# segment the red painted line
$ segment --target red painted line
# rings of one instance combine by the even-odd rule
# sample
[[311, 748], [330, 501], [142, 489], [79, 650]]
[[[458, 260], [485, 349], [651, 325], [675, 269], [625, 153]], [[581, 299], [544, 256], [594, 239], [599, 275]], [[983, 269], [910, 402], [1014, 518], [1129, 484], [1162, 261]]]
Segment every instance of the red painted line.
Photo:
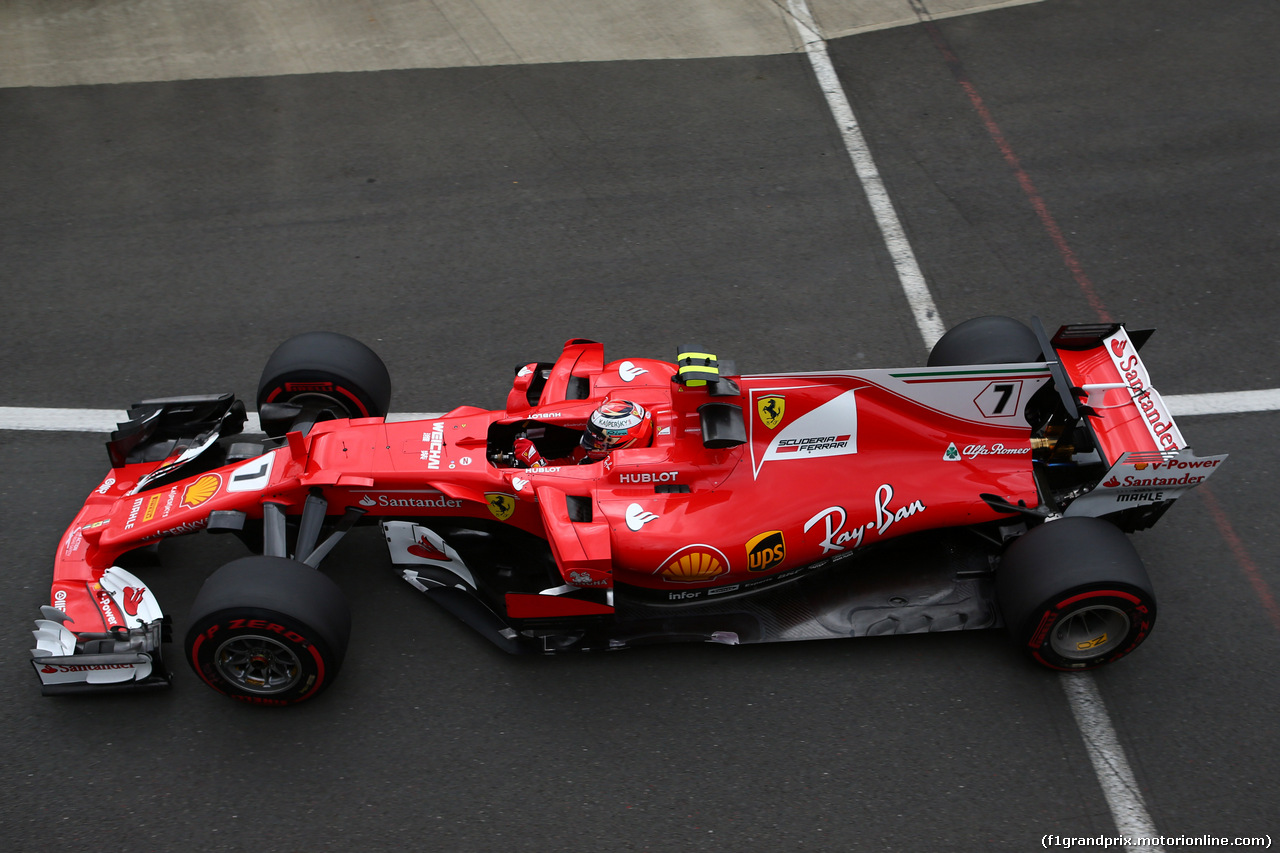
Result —
[[[1115, 322], [1062, 232], [1046, 203], [970, 79], [959, 58], [949, 45], [937, 24], [922, 15], [921, 23], [978, 114], [984, 126], [1009, 166], [1071, 274], [1100, 322]], [[1207, 485], [1198, 489], [1220, 534], [1250, 583], [1276, 630], [1280, 632], [1280, 607], [1266, 580], [1235, 531], [1227, 515]]]
[[953, 52], [935, 22], [926, 19], [922, 24], [942, 56], [957, 81], [968, 97], [989, 134], [999, 149], [1006, 162], [1012, 169], [1019, 184], [1075, 281], [1100, 322], [1109, 323], [1114, 321], [1094, 286], [1049, 210], [1047, 204], [1013, 150], [1009, 142], [969, 78], [957, 55]]
[[1201, 485], [1195, 492], [1204, 502], [1220, 533], [1234, 557], [1241, 567], [1277, 631], [1280, 632], [1280, 608], [1266, 580], [1235, 531], [1227, 514], [1223, 509], [1208, 485]]

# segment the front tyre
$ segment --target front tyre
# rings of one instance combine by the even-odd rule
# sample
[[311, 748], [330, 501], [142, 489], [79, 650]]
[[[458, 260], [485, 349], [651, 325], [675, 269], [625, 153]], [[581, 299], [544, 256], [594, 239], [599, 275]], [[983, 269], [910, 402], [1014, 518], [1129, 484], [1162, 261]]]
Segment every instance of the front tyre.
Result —
[[[324, 412], [333, 417], [361, 418], [386, 416], [390, 406], [391, 384], [387, 368], [375, 352], [360, 341], [334, 332], [318, 331], [296, 335], [280, 345], [269, 358], [260, 378], [256, 401], [260, 414], [267, 405], [295, 404], [313, 415]], [[286, 428], [264, 418], [263, 429], [278, 438]]]
[[350, 612], [343, 593], [332, 580], [309, 566], [282, 557], [252, 556], [230, 562], [208, 578], [194, 602], [185, 643], [186, 657], [198, 676], [212, 688], [237, 700], [266, 705], [296, 704], [316, 696], [334, 680], [344, 659], [350, 632]]
[[1092, 669], [1119, 659], [1133, 651], [1149, 635], [1156, 618], [1156, 603], [1149, 579], [1138, 554], [1124, 534], [1108, 522], [1088, 517], [1069, 517], [1037, 526], [1008, 547], [997, 572], [997, 594], [1012, 640], [1038, 662], [1053, 669], [1071, 671]]

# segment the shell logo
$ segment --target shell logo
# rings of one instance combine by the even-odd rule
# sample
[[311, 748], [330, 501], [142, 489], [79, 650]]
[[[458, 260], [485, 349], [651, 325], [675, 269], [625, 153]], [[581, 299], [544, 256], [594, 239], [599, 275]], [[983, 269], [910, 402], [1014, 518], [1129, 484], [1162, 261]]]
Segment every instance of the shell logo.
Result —
[[185, 488], [180, 505], [185, 508], [194, 508], [204, 503], [217, 494], [222, 484], [221, 476], [215, 474], [206, 474]]
[[729, 561], [722, 552], [710, 546], [702, 545], [692, 545], [679, 550], [665, 561], [659, 571], [665, 581], [676, 583], [701, 583], [710, 581], [730, 571]]

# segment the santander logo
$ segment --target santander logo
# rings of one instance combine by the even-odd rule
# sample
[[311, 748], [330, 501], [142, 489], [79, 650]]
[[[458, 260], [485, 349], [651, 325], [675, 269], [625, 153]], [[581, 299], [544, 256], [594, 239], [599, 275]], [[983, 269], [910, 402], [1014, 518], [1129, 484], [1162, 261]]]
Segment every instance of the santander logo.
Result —
[[1117, 358], [1123, 357], [1124, 352], [1127, 340], [1117, 338], [1112, 340], [1111, 345], [1111, 349]]
[[417, 543], [408, 547], [407, 552], [421, 558], [445, 562], [451, 562], [450, 557], [434, 545], [424, 533]]
[[146, 589], [142, 588], [126, 587], [123, 592], [123, 606], [126, 613], [131, 616], [137, 616], [138, 609], [144, 600]]
[[619, 375], [622, 380], [629, 383], [636, 379], [639, 376], [648, 372], [646, 369], [635, 366], [631, 361], [623, 361], [619, 367]]
[[625, 514], [625, 518], [627, 526], [631, 531], [636, 532], [640, 531], [645, 524], [657, 520], [659, 516], [651, 512], [644, 510], [641, 505], [634, 503], [628, 506]]

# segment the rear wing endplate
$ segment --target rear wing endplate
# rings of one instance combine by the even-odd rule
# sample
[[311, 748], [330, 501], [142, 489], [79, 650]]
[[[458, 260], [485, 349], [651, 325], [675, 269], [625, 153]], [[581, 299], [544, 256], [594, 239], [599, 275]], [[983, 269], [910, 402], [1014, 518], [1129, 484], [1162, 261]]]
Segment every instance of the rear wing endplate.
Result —
[[1206, 481], [1227, 458], [1226, 454], [1198, 458], [1190, 448], [1174, 452], [1131, 452], [1123, 454], [1093, 489], [1074, 499], [1064, 512], [1064, 516], [1088, 516], [1099, 517], [1137, 508], [1170, 502], [1182, 496], [1186, 491]]

